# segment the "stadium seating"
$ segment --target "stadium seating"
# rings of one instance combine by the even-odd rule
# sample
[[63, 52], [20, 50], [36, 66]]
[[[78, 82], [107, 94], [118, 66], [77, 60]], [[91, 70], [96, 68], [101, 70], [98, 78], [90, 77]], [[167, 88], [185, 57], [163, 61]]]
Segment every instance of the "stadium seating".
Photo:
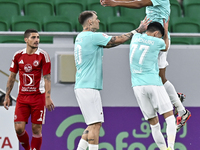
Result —
[[21, 11], [20, 4], [18, 1], [14, 0], [0, 0], [0, 16], [6, 18], [10, 23], [10, 19], [12, 16], [16, 16], [21, 15]]
[[54, 14], [54, 8], [53, 1], [49, 0], [25, 0], [24, 5], [24, 12], [25, 16], [33, 16], [42, 21], [44, 17], [49, 16], [53, 16]]
[[182, 45], [189, 45], [193, 44], [193, 38], [187, 37], [189, 38], [185, 37], [171, 37], [171, 44]]
[[185, 33], [196, 33], [200, 32], [200, 26], [198, 20], [186, 17], [182, 18], [173, 18], [173, 20], [171, 19], [172, 30], [173, 32], [182, 33], [180, 32]]
[[120, 15], [120, 16], [134, 18], [138, 18], [139, 20], [143, 20], [146, 15], [145, 11], [145, 7], [138, 9], [134, 9], [122, 7], [119, 7]]
[[123, 17], [108, 17], [107, 24], [108, 28], [108, 32], [129, 32], [137, 28], [139, 24], [139, 20], [135, 18]]
[[195, 37], [193, 40], [193, 44], [200, 45], [200, 37]]
[[170, 5], [171, 9], [170, 18], [177, 17], [181, 17], [182, 15], [182, 10], [180, 5], [178, 1], [176, 0], [170, 0], [170, 3], [171, 7]]
[[[33, 28], [39, 31], [45, 31], [58, 32], [56, 31], [71, 32], [75, 31], [79, 32], [82, 31], [82, 26], [78, 22], [78, 17], [81, 12], [85, 10], [93, 10], [97, 12], [97, 15], [100, 20], [100, 23], [98, 32], [128, 32], [138, 27], [140, 20], [144, 19], [145, 13], [145, 8], [138, 9], [134, 9], [122, 7], [105, 7], [101, 6], [99, 0], [0, 0], [0, 31], [24, 31], [29, 28]], [[181, 7], [177, 0], [170, 0], [171, 7], [171, 11], [169, 27], [169, 32], [184, 33], [200, 33], [200, 23], [198, 20], [200, 17], [200, 0], [183, 0], [183, 10], [182, 12]], [[172, 44], [200, 44], [200, 38], [172, 37]], [[22, 37], [18, 36], [5, 36], [5, 38], [0, 37], [0, 42], [16, 42], [23, 43], [24, 41]], [[53, 43], [53, 37], [41, 37], [41, 42]]]
[[21, 8], [23, 9], [24, 4], [25, 0], [17, 0], [20, 4]]
[[198, 18], [199, 20], [200, 16], [199, 13], [200, 15], [200, 1], [198, 0], [184, 0], [183, 3], [184, 15], [185, 17]]
[[0, 43], [25, 43], [24, 38], [23, 36], [15, 36], [11, 35], [13, 36], [0, 36]]
[[104, 7], [100, 5], [100, 1], [98, 0], [87, 0], [87, 9], [89, 10], [93, 10], [97, 12], [97, 15], [99, 19], [100, 17], [102, 21], [106, 21], [107, 19], [107, 17], [113, 17], [117, 16], [118, 7]]
[[44, 30], [42, 31], [49, 31], [54, 32], [52, 31], [60, 32], [58, 31], [68, 32], [73, 31], [74, 28], [71, 22], [67, 17], [61, 16], [49, 16], [44, 18], [43, 28]]
[[7, 20], [3, 17], [0, 17], [0, 31], [8, 31], [9, 29], [9, 24]]
[[40, 43], [46, 43], [50, 44], [53, 43], [53, 36], [40, 36]]
[[63, 16], [67, 17], [71, 20], [73, 24], [77, 24], [76, 23], [78, 19], [79, 14], [83, 11], [85, 10], [85, 0], [55, 0], [55, 14], [58, 16]]
[[[25, 43], [24, 38], [24, 36], [12, 36], [14, 35], [10, 36], [6, 36], [2, 35], [2, 37], [0, 34], [0, 43]], [[51, 36], [40, 36], [40, 43], [50, 43], [48, 44], [53, 43], [53, 37]]]
[[31, 28], [40, 31], [42, 30], [40, 22], [38, 21], [37, 20], [35, 17], [27, 16], [14, 16], [13, 18], [12, 16], [11, 26], [11, 30], [14, 31], [24, 31]]

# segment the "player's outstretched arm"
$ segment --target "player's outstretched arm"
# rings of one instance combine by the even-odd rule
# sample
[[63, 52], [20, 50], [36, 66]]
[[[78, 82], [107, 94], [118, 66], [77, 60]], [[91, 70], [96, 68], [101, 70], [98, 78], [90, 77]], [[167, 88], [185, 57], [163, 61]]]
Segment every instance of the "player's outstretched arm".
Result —
[[9, 76], [6, 89], [6, 93], [4, 103], [5, 110], [6, 108], [8, 110], [10, 104], [10, 100], [9, 96], [14, 85], [14, 83], [16, 79], [16, 73], [12, 72], [11, 72]]
[[165, 22], [165, 19], [163, 19], [164, 33], [165, 31], [163, 39], [164, 40], [166, 45], [166, 49], [162, 51], [167, 51], [169, 46], [168, 32], [168, 28], [169, 20], [170, 20], [169, 18], [167, 22]]
[[151, 1], [152, 0], [100, 0], [101, 5], [105, 7], [108, 6], [114, 7], [116, 6], [120, 6], [125, 7], [138, 9], [144, 7], [148, 6], [152, 6], [153, 5]]
[[147, 30], [147, 28], [148, 24], [152, 21], [149, 21], [149, 18], [148, 20], [146, 16], [145, 19], [142, 21], [141, 22], [138, 28], [128, 33], [123, 34], [119, 36], [113, 36], [106, 46], [105, 47], [105, 48], [109, 48], [117, 46], [131, 39], [134, 34], [137, 33], [142, 33]]
[[51, 98], [51, 76], [52, 75], [48, 74], [44, 76], [45, 86], [45, 94], [46, 104], [46, 108], [50, 111], [54, 110], [54, 106], [55, 107]]

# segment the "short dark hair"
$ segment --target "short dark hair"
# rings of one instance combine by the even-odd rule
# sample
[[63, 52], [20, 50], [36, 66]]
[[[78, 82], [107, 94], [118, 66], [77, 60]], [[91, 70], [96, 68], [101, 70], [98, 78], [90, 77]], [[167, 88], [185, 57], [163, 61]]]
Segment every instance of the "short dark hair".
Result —
[[147, 28], [147, 31], [151, 32], [158, 31], [162, 34], [163, 37], [164, 35], [164, 29], [162, 25], [163, 24], [161, 24], [158, 22], [153, 22], [149, 24]]
[[93, 16], [93, 14], [98, 14], [94, 11], [83, 11], [79, 16], [78, 20], [81, 25], [83, 25], [85, 21], [89, 18]]
[[27, 29], [24, 33], [24, 38], [28, 38], [30, 35], [30, 33], [38, 33], [38, 31], [34, 29]]

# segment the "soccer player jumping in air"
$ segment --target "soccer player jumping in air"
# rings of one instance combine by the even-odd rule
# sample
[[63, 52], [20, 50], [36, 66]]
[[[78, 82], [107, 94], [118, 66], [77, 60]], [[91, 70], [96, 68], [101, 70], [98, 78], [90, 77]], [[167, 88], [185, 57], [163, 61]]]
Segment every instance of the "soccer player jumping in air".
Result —
[[[163, 20], [164, 18], [166, 22], [167, 21], [170, 15], [170, 4], [169, 0], [121, 0], [100, 0], [101, 5], [105, 7], [106, 6], [113, 6], [111, 7], [120, 6], [129, 8], [138, 9], [144, 7], [146, 7], [146, 13], [148, 19], [149, 17], [152, 22], [156, 21], [160, 23], [163, 25]], [[165, 88], [169, 96], [171, 101], [175, 108], [177, 108], [178, 113], [177, 122], [177, 130], [179, 130], [186, 122], [190, 117], [191, 115], [190, 111], [186, 109], [185, 108], [181, 102], [176, 91], [174, 87], [170, 81], [166, 79], [166, 78], [165, 74], [166, 70], [167, 65], [168, 67], [167, 56], [169, 50], [168, 48], [167, 52], [162, 52], [162, 50], [159, 54], [158, 61], [159, 70], [159, 74], [161, 78]], [[169, 39], [170, 41], [170, 36], [168, 32]]]

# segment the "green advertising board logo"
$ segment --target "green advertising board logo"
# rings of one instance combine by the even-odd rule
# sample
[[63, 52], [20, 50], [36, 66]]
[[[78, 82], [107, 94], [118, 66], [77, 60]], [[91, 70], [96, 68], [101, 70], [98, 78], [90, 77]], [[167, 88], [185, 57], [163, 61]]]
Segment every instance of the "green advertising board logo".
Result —
[[[101, 149], [114, 150], [114, 146], [116, 147], [116, 150], [122, 150], [125, 148], [128, 150], [133, 150], [137, 149], [142, 150], [154, 150], [158, 147], [157, 146], [155, 143], [151, 143], [147, 148], [143, 143], [137, 142], [135, 142], [129, 145], [128, 144], [128, 143], [123, 142], [124, 140], [125, 139], [132, 136], [133, 137], [136, 139], [143, 139], [152, 138], [151, 135], [151, 130], [148, 123], [142, 117], [142, 122], [140, 125], [140, 133], [139, 135], [137, 129], [133, 129], [132, 134], [131, 136], [129, 133], [130, 132], [120, 131], [119, 132], [115, 139], [115, 145], [109, 144], [111, 143], [105, 142], [103, 142], [99, 143], [99, 149]], [[70, 126], [76, 123], [85, 123], [83, 116], [79, 114], [75, 115], [73, 115], [67, 118], [61, 122], [56, 131], [56, 136], [58, 137], [62, 137], [66, 129]], [[86, 129], [81, 128], [77, 128], [72, 131], [69, 134], [67, 138], [66, 147], [69, 150], [74, 150], [76, 149], [75, 144], [75, 139], [80, 136], [81, 136], [83, 132]], [[175, 149], [182, 150], [187, 150], [187, 149], [183, 143], [177, 142], [176, 141], [175, 148]], [[187, 122], [182, 131], [181, 129], [179, 132], [183, 131], [181, 132], [183, 133], [179, 135], [179, 138], [185, 138], [187, 134]], [[162, 132], [165, 137], [166, 137], [166, 124], [164, 121], [163, 125]], [[105, 135], [105, 131], [104, 131], [103, 127], [101, 127], [99, 136], [102, 137]]]

